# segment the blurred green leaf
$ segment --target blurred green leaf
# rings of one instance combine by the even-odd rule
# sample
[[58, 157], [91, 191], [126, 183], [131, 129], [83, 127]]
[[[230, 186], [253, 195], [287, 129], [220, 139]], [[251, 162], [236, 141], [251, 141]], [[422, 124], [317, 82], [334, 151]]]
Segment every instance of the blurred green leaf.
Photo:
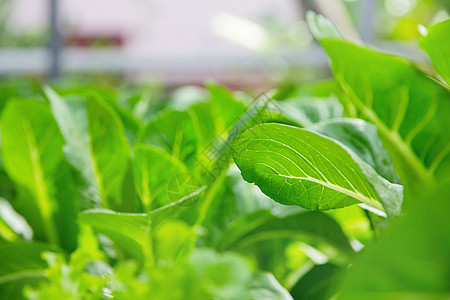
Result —
[[341, 268], [331, 263], [326, 264], [314, 266], [311, 270], [302, 277], [290, 291], [290, 293], [294, 299], [314, 300], [329, 299], [337, 292], [337, 276], [342, 270]]
[[22, 98], [29, 99], [34, 98], [32, 99], [40, 98], [41, 90], [40, 84], [39, 80], [28, 78], [25, 80], [21, 77], [2, 77], [0, 80], [0, 113], [6, 105], [10, 99], [17, 99]]
[[279, 283], [272, 274], [268, 273], [259, 273], [255, 274], [248, 292], [245, 295], [244, 299], [273, 300], [271, 299], [284, 300], [292, 300], [292, 298], [288, 291], [283, 287]]
[[247, 261], [241, 256], [232, 252], [217, 253], [214, 249], [202, 248], [204, 249], [197, 249], [189, 256], [189, 261], [203, 286], [212, 296], [222, 299], [274, 299], [287, 300], [292, 298], [289, 294], [276, 280], [270, 273], [259, 273], [253, 274]]
[[26, 221], [21, 215], [17, 213], [8, 201], [0, 197], [0, 237], [8, 241], [15, 241], [22, 237], [26, 240], [32, 239], [33, 233], [32, 229]]
[[76, 193], [73, 189], [68, 167], [63, 159], [63, 140], [56, 123], [52, 117], [47, 105], [43, 102], [30, 100], [11, 101], [4, 110], [1, 118], [2, 140], [2, 157], [5, 170], [15, 183], [17, 188], [22, 191], [22, 197], [18, 197], [15, 204], [17, 211], [23, 214], [39, 239], [43, 239], [61, 245], [67, 249], [72, 250], [75, 246], [76, 225], [75, 220], [78, 211]]
[[310, 30], [312, 34], [315, 38], [320, 40], [325, 39], [343, 39], [342, 35], [331, 21], [327, 18], [322, 15], [316, 13], [312, 11], [308, 11], [306, 14], [306, 20], [308, 24]]
[[241, 102], [239, 102], [231, 92], [225, 88], [221, 86], [213, 84], [208, 84], [207, 87], [211, 94], [211, 101], [214, 111], [214, 115], [219, 119], [215, 119], [216, 122], [222, 122], [222, 126], [224, 130], [230, 130], [239, 119], [246, 110], [246, 106]]
[[290, 125], [296, 125], [302, 127], [306, 127], [312, 125], [312, 124], [343, 117], [343, 107], [335, 97], [324, 98], [314, 97], [296, 97], [298, 98], [287, 99], [281, 102], [276, 102], [276, 107], [280, 109], [280, 112], [295, 123]]
[[121, 195], [121, 188], [123, 179], [127, 170], [129, 155], [129, 145], [125, 137], [123, 126], [119, 118], [108, 104], [97, 98], [90, 98], [86, 99], [82, 97], [63, 99], [56, 94], [52, 89], [46, 86], [45, 91], [50, 103], [55, 118], [65, 139], [64, 154], [69, 163], [80, 172], [85, 184], [84, 193], [85, 201], [81, 207], [86, 208], [94, 207], [102, 204], [106, 207], [113, 207], [122, 202]]
[[448, 279], [450, 275], [450, 258], [448, 254], [450, 247], [450, 236], [449, 231], [450, 225], [448, 215], [450, 204], [447, 197], [450, 193], [450, 185], [448, 184], [423, 197], [415, 200], [407, 214], [390, 228], [385, 231], [383, 236], [374, 244], [367, 247], [343, 279], [341, 288], [343, 291], [340, 298], [345, 299], [397, 299], [401, 298], [422, 299], [448, 299], [450, 295], [450, 287]]
[[288, 83], [280, 86], [272, 98], [274, 99], [282, 101], [286, 99], [301, 97], [310, 97], [327, 98], [333, 95], [336, 87], [336, 81], [332, 78], [328, 78], [330, 79], [321, 80], [305, 83], [299, 85], [296, 83]]
[[244, 259], [235, 253], [223, 253], [219, 254], [211, 249], [197, 249], [189, 258], [189, 262], [194, 268], [199, 279], [210, 293], [221, 298], [236, 298], [246, 290], [250, 284], [252, 277], [250, 267]]
[[217, 246], [218, 249], [235, 249], [251, 243], [265, 239], [278, 239], [286, 237], [310, 237], [326, 243], [341, 251], [343, 255], [352, 256], [354, 252], [346, 237], [337, 223], [330, 217], [320, 212], [302, 212], [283, 217], [274, 216], [269, 210], [259, 210], [241, 217], [231, 224], [223, 234]]
[[450, 85], [450, 62], [448, 57], [450, 52], [450, 20], [446, 20], [435, 25], [428, 29], [428, 34], [420, 40], [420, 46], [427, 52], [431, 59], [435, 68], [446, 82]]
[[71, 254], [68, 261], [61, 253], [47, 252], [43, 253], [42, 257], [47, 262], [48, 266], [45, 271], [46, 279], [35, 286], [27, 286], [25, 290], [25, 295], [27, 299], [39, 300], [50, 299], [81, 299], [94, 300], [103, 298], [103, 292], [109, 276], [112, 271], [111, 267], [103, 261], [105, 255], [99, 249], [99, 245], [96, 237], [88, 226], [82, 226], [80, 231], [79, 240], [79, 246], [76, 251]]
[[47, 268], [47, 264], [42, 257], [43, 252], [53, 252], [58, 250], [53, 246], [37, 242], [16, 242], [14, 243], [0, 243], [0, 298], [5, 299], [23, 299], [22, 291], [24, 287], [29, 284], [34, 284], [41, 280], [45, 279], [45, 274], [44, 270]]
[[185, 223], [181, 221], [172, 221], [166, 220], [156, 227], [154, 231], [155, 257], [156, 263], [159, 265], [171, 265], [176, 259], [183, 246], [188, 240], [191, 236], [191, 227]]
[[92, 209], [80, 213], [78, 220], [80, 223], [90, 225], [98, 232], [104, 234], [110, 238], [122, 249], [130, 256], [143, 263], [148, 255], [153, 256], [153, 253], [149, 253], [151, 243], [149, 234], [150, 222], [148, 215], [144, 214], [119, 213], [103, 209]]
[[[133, 170], [136, 190], [142, 202], [144, 208], [146, 212], [164, 205], [170, 203], [168, 186], [172, 180], [176, 180], [176, 175], [184, 174], [187, 175], [188, 171], [184, 164], [166, 152], [157, 147], [142, 144], [138, 144], [134, 148]], [[174, 188], [182, 188], [183, 183], [179, 182]], [[186, 195], [182, 194], [174, 200], [178, 200]]]
[[332, 60], [333, 71], [343, 91], [343, 102], [353, 110], [358, 112], [368, 120], [376, 125], [383, 141], [392, 158], [397, 171], [405, 184], [413, 192], [420, 192], [423, 188], [448, 179], [446, 171], [450, 165], [450, 132], [445, 128], [450, 128], [450, 93], [447, 89], [418, 70], [414, 65], [402, 58], [381, 53], [361, 47], [339, 39], [330, 38], [319, 33], [316, 35]]
[[156, 116], [141, 132], [138, 136], [137, 142], [158, 147], [170, 154], [190, 167], [193, 167], [196, 161], [197, 150], [197, 142], [195, 130], [192, 120], [189, 114], [186, 112], [171, 110], [167, 110]]
[[391, 159], [388, 152], [384, 147], [378, 135], [376, 126], [372, 124], [359, 119], [348, 119], [331, 120], [310, 126], [307, 129], [337, 140], [356, 154], [365, 162], [375, 169], [375, 171], [390, 182], [397, 183], [398, 179], [397, 179]]

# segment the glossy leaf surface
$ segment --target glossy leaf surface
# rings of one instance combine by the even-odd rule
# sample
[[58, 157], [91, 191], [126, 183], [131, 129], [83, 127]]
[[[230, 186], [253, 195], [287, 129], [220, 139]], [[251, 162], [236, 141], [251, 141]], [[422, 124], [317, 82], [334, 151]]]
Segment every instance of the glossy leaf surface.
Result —
[[[356, 163], [347, 151], [333, 141], [322, 136], [303, 129], [277, 124], [263, 124], [255, 127], [243, 133], [234, 145], [234, 159], [246, 181], [255, 183], [267, 195], [278, 202], [288, 205], [294, 204], [309, 209], [327, 209], [343, 207], [357, 203], [365, 203], [382, 211], [381, 199], [376, 185], [375, 189], [371, 181], [383, 180], [376, 178], [376, 173], [368, 179], [366, 175], [366, 169], [370, 171], [370, 167], [364, 165], [364, 171], [360, 169], [360, 164]], [[399, 196], [394, 193], [390, 195], [382, 195], [389, 201]], [[385, 192], [390, 194], [390, 190]], [[393, 202], [401, 201], [398, 199]]]

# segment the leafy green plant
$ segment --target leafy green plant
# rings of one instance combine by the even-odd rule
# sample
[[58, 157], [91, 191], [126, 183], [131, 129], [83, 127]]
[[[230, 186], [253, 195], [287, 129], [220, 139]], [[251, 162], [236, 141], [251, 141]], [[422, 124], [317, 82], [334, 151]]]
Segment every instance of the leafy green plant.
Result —
[[450, 293], [447, 282], [450, 266], [448, 258], [448, 180], [450, 173], [450, 140], [448, 135], [450, 107], [447, 58], [448, 20], [431, 28], [419, 43], [430, 56], [441, 78], [433, 78], [405, 59], [373, 50], [344, 40], [330, 21], [310, 12], [307, 19], [311, 30], [331, 58], [334, 79], [304, 87], [285, 89], [256, 98], [210, 83], [203, 88], [185, 87], [163, 96], [157, 87], [122, 89], [65, 83], [24, 91], [24, 84], [7, 86], [1, 100], [0, 245], [0, 299], [305, 299], [397, 299], [403, 297], [430, 299], [448, 298]]

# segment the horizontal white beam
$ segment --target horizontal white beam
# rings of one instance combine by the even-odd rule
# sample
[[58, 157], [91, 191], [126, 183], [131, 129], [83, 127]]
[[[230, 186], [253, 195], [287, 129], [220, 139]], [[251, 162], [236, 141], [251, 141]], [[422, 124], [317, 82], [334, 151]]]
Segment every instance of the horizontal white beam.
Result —
[[[120, 49], [91, 49], [67, 48], [62, 51], [61, 66], [63, 73], [79, 73], [108, 72], [148, 74], [165, 77], [170, 74], [185, 73], [214, 73], [219, 72], [231, 73], [268, 71], [272, 69], [283, 68], [287, 64], [291, 67], [322, 67], [327, 65], [328, 61], [322, 50], [316, 44], [297, 52], [290, 52], [273, 54], [265, 57], [252, 54], [236, 56], [219, 56], [212, 54], [205, 55], [165, 56], [158, 57], [147, 55], [131, 53]], [[27, 48], [7, 49], [0, 49], [0, 74], [47, 73], [50, 60], [49, 52], [44, 48]], [[411, 45], [395, 43], [379, 43], [379, 48], [391, 53], [402, 55], [410, 59], [423, 62], [426, 58], [422, 52]]]

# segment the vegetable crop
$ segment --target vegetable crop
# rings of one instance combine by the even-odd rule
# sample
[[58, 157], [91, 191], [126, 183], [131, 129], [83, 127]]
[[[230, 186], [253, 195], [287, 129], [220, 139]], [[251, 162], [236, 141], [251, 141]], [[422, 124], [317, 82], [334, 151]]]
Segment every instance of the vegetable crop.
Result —
[[41, 88], [20, 81], [15, 87], [11, 82], [1, 85], [0, 276], [0, 299], [330, 299], [447, 299], [450, 295], [450, 241], [448, 213], [450, 209], [450, 96], [449, 19], [432, 27], [419, 43], [437, 70], [427, 74], [405, 58], [383, 53], [345, 40], [330, 21], [321, 16], [309, 12], [308, 23], [314, 36], [329, 56], [334, 78], [323, 82], [271, 91], [254, 98], [244, 93], [231, 92], [218, 84], [208, 83], [205, 88], [183, 87], [165, 97], [155, 88], [110, 88], [102, 86], [59, 83]]

